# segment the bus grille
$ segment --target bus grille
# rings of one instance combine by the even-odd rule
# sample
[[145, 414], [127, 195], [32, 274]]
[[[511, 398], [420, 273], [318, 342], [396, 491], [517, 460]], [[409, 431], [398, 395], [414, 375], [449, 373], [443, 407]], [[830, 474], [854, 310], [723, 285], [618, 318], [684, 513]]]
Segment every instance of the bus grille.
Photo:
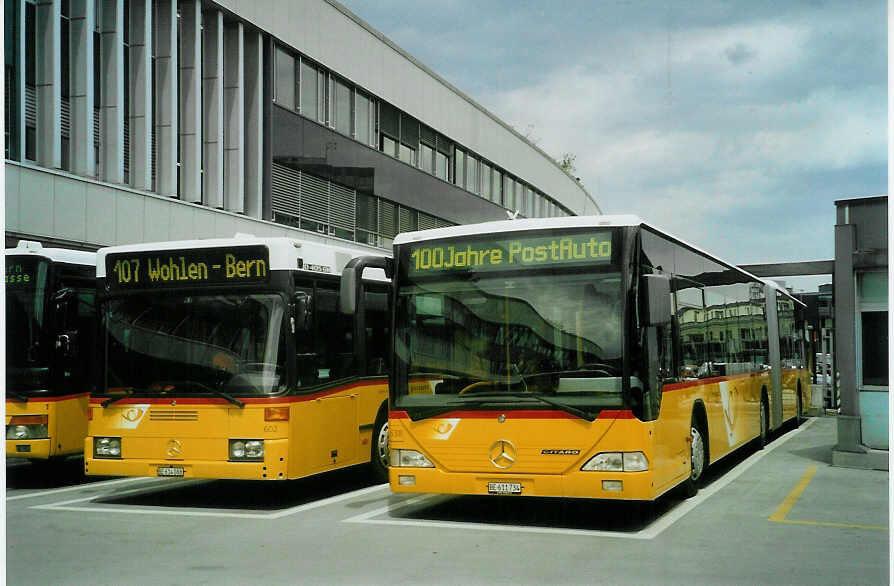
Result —
[[151, 421], [198, 421], [198, 411], [194, 410], [162, 410], [152, 409], [149, 413]]

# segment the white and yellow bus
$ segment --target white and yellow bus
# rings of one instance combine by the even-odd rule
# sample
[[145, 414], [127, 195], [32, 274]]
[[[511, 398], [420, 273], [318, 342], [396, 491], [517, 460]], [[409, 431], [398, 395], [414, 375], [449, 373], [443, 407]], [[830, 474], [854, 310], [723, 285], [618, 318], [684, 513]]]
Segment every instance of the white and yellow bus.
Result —
[[680, 484], [693, 495], [707, 466], [755, 439], [762, 442], [786, 420], [799, 418], [809, 396], [808, 375], [793, 315], [798, 301], [783, 290], [629, 215], [504, 221], [399, 234], [394, 243], [393, 305], [395, 314], [390, 405], [390, 485], [397, 492], [550, 496], [651, 501]]
[[82, 452], [87, 424], [86, 416], [91, 365], [95, 351], [95, 253], [46, 247], [37, 242], [20, 241], [16, 248], [5, 250], [6, 276], [6, 405], [6, 458], [25, 458], [35, 463], [48, 464]]
[[[292, 479], [369, 462], [381, 479], [387, 479], [387, 374], [388, 366], [387, 279], [382, 269], [369, 272], [369, 281], [356, 283], [360, 301], [353, 319], [342, 316], [337, 307], [340, 273], [354, 258], [370, 249], [338, 247], [291, 239], [245, 237], [171, 242], [102, 248], [97, 252], [101, 354], [98, 389], [91, 394], [88, 435], [85, 446], [85, 470], [88, 475], [106, 475], [275, 480]], [[372, 258], [374, 265], [385, 258]]]

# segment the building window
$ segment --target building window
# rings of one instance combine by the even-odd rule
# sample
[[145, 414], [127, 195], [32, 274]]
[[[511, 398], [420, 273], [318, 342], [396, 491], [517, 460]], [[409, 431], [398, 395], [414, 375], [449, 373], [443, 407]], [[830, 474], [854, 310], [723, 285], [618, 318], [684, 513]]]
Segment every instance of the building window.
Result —
[[455, 173], [454, 171], [455, 184], [460, 187], [464, 187], [465, 181], [465, 152], [456, 147], [454, 156], [455, 164]]
[[420, 143], [420, 168], [424, 171], [430, 174], [434, 174], [434, 149], [425, 143]]
[[388, 136], [383, 134], [381, 141], [381, 148], [382, 152], [389, 155], [393, 157], [397, 157], [397, 141], [396, 141]]
[[351, 120], [351, 90], [346, 84], [341, 81], [336, 79], [334, 82], [335, 89], [334, 126], [337, 131], [343, 134], [352, 135]]
[[274, 99], [277, 104], [290, 110], [295, 110], [295, 59], [278, 46], [275, 50], [274, 93]]
[[355, 138], [360, 142], [366, 145], [371, 145], [371, 137], [374, 132], [372, 125], [372, 121], [374, 117], [371, 113], [371, 107], [375, 105], [362, 93], [356, 91], [355, 98]]
[[862, 384], [869, 386], [888, 386], [889, 382], [887, 351], [889, 347], [888, 318], [888, 311], [864, 311], [860, 314], [862, 335], [862, 350], [861, 354], [862, 378]]
[[502, 204], [502, 192], [501, 188], [502, 184], [502, 174], [495, 168], [492, 174], [491, 201], [498, 204]]
[[301, 114], [313, 120], [319, 120], [318, 75], [316, 68], [302, 59], [300, 65], [300, 110]]
[[449, 167], [448, 163], [449, 161], [448, 156], [436, 150], [435, 157], [435, 175], [445, 181], [449, 181], [448, 169]]
[[478, 160], [473, 157], [474, 156], [468, 155], [466, 162], [466, 189], [475, 194], [479, 194], [478, 175]]
[[400, 147], [399, 156], [400, 160], [406, 163], [411, 165], [416, 166], [416, 150], [405, 144], [401, 142]]
[[487, 200], [491, 200], [491, 167], [483, 162], [480, 167], [481, 171], [481, 196]]

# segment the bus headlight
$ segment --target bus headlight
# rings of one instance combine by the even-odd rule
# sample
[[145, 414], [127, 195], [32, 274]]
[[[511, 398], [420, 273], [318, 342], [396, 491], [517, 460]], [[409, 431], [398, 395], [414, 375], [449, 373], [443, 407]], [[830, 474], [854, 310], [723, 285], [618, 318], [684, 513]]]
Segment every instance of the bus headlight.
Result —
[[638, 451], [636, 452], [603, 452], [596, 455], [587, 462], [580, 470], [584, 471], [634, 472], [644, 471], [648, 470], [648, 460], [643, 452]]
[[264, 440], [260, 439], [231, 439], [229, 442], [229, 459], [232, 461], [263, 461], [264, 457]]
[[6, 427], [6, 439], [15, 440], [44, 439], [48, 438], [48, 415], [19, 415], [17, 416], [12, 416], [9, 423]]
[[121, 458], [121, 437], [95, 437], [93, 441], [93, 453], [95, 458]]
[[414, 450], [396, 449], [390, 450], [390, 463], [392, 467], [407, 467], [430, 468], [434, 467], [433, 463], [426, 458], [426, 456], [419, 452]]

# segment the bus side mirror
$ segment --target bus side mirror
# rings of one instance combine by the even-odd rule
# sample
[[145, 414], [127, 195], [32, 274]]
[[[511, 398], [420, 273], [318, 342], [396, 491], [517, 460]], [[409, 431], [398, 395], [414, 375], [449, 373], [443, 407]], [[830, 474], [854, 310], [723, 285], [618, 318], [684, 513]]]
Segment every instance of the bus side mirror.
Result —
[[663, 326], [670, 323], [672, 315], [670, 292], [670, 279], [663, 275], [643, 275], [641, 283], [644, 303], [642, 320], [644, 326]]
[[310, 329], [312, 325], [312, 297], [308, 294], [304, 292], [296, 292], [294, 300], [294, 319], [295, 331], [306, 331]]
[[356, 314], [362, 287], [362, 279], [363, 271], [368, 268], [377, 268], [383, 270], [389, 279], [393, 273], [393, 263], [392, 258], [376, 256], [356, 257], [346, 264], [342, 272], [339, 294], [339, 309], [342, 314], [352, 316]]

